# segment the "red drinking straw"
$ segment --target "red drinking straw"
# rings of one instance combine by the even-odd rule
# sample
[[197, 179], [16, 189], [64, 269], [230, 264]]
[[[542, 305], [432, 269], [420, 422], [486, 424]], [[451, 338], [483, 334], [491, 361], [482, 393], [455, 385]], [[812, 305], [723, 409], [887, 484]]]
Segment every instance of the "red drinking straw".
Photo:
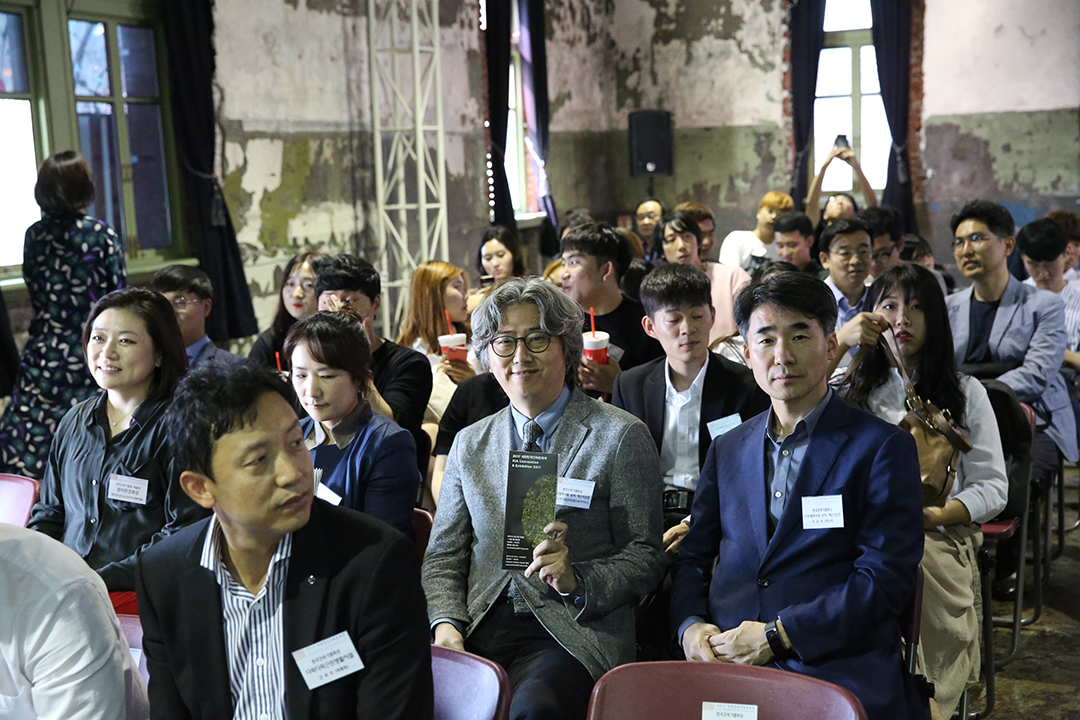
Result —
[[275, 356], [277, 367], [278, 373], [282, 372], [282, 369], [280, 359], [280, 352], [276, 351], [275, 352]]
[[594, 307], [590, 306], [590, 316], [592, 335], [593, 339], [595, 339], [595, 335], [596, 331], [595, 326], [595, 320]]
[[451, 320], [449, 314], [448, 310], [443, 309], [446, 319], [449, 334], [453, 335], [454, 332]]

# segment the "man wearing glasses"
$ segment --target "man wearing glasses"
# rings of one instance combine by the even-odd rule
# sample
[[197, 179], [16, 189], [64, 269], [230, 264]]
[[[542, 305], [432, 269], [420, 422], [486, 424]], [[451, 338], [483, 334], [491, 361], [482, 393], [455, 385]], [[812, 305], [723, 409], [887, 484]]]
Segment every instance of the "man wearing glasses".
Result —
[[[955, 359], [966, 371], [980, 378], [995, 377], [1015, 390], [1020, 401], [1030, 404], [1038, 417], [1033, 456], [1033, 475], [1045, 492], [1058, 464], [1058, 451], [1071, 461], [1078, 459], [1075, 419], [1060, 368], [1067, 345], [1064, 304], [1055, 294], [1023, 284], [1010, 274], [1006, 262], [1015, 245], [1013, 217], [1005, 207], [993, 202], [977, 200], [968, 203], [950, 220], [954, 238], [954, 256], [963, 275], [972, 281], [972, 286], [946, 298], [953, 334]], [[1007, 600], [1014, 592], [1018, 544], [1005, 541], [999, 545], [994, 595]]]
[[161, 269], [152, 277], [149, 288], [165, 296], [172, 306], [180, 329], [190, 367], [209, 362], [241, 362], [242, 358], [216, 346], [206, 333], [205, 325], [212, 308], [213, 287], [208, 276], [198, 268], [182, 265], [172, 265]]
[[[497, 662], [507, 670], [513, 690], [510, 717], [585, 719], [593, 683], [607, 670], [635, 659], [635, 601], [658, 585], [667, 564], [661, 546], [661, 478], [656, 447], [645, 424], [623, 411], [590, 398], [574, 386], [582, 353], [582, 311], [574, 301], [555, 286], [539, 278], [510, 280], [491, 293], [472, 314], [473, 346], [484, 368], [490, 370], [510, 400], [510, 406], [458, 432], [450, 451], [439, 498], [439, 508], [421, 573], [435, 645], [470, 651]], [[503, 570], [505, 512], [510, 451], [556, 453], [559, 482], [575, 481], [581, 492], [572, 505], [556, 500], [538, 512], [547, 537], [534, 548], [531, 564], [523, 570]]]
[[902, 263], [901, 254], [904, 249], [900, 215], [894, 210], [883, 206], [867, 207], [858, 213], [858, 218], [869, 224], [871, 235], [871, 261], [869, 269], [870, 277], [877, 278], [888, 269], [898, 266]]

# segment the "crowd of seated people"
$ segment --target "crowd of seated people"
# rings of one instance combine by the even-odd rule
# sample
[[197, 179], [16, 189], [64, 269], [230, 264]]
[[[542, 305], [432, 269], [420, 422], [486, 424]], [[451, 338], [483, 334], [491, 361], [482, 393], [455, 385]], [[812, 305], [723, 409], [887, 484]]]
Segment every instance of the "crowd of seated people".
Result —
[[[699, 202], [665, 206], [651, 197], [635, 208], [636, 235], [576, 211], [561, 230], [560, 263], [544, 277], [526, 277], [522, 246], [513, 231], [493, 225], [478, 241], [476, 288], [465, 269], [442, 261], [421, 262], [411, 277], [408, 312], [395, 342], [379, 334], [383, 278], [357, 255], [302, 252], [283, 268], [277, 314], [246, 360], [217, 347], [205, 332], [215, 290], [201, 269], [176, 265], [158, 271], [147, 288], [116, 289], [116, 272], [103, 274], [77, 343], [97, 393], [71, 404], [52, 434], [27, 532], [0, 528], [0, 594], [7, 606], [43, 609], [0, 616], [0, 708], [17, 707], [27, 717], [64, 715], [74, 702], [96, 706], [94, 717], [432, 717], [431, 645], [469, 651], [503, 665], [512, 685], [512, 718], [585, 718], [594, 683], [624, 662], [663, 659], [767, 665], [835, 682], [854, 693], [872, 719], [950, 717], [980, 672], [979, 526], [1003, 511], [1008, 493], [1002, 442], [982, 378], [1001, 380], [1036, 411], [1034, 492], [1047, 492], [1061, 458], [1077, 461], [1079, 405], [1069, 391], [1080, 368], [1080, 293], [1075, 284], [1080, 218], [1060, 211], [1017, 230], [1007, 209], [990, 201], [970, 201], [951, 219], [953, 257], [970, 287], [950, 295], [923, 238], [905, 235], [896, 211], [836, 195], [804, 215], [785, 193], [772, 191], [759, 203], [756, 228], [714, 241], [717, 217]], [[971, 441], [940, 500], [924, 505], [917, 439], [906, 425], [908, 378], [914, 393], [949, 413]], [[524, 562], [504, 558], [510, 468], [541, 455], [555, 464], [549, 488]], [[924, 575], [919, 670], [936, 688], [929, 699], [901, 661], [900, 616], [911, 598], [919, 565]], [[149, 680], [145, 688], [117, 630], [114, 612], [139, 613]], [[1014, 594], [1019, 542], [998, 545], [994, 594]], [[434, 510], [434, 525], [422, 559], [412, 540], [415, 507]], [[1014, 251], [1031, 278], [1024, 283], [1008, 271]], [[68, 659], [57, 665], [33, 660], [43, 647]], [[103, 660], [88, 670], [85, 651]], [[61, 619], [63, 601], [79, 607]]]

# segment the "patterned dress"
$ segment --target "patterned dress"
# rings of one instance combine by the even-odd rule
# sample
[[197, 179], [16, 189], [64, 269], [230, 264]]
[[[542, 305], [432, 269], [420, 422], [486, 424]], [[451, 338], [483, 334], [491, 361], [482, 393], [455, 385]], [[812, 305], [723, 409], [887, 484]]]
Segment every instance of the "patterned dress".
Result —
[[23, 351], [10, 404], [0, 420], [0, 473], [13, 473], [39, 479], [43, 476], [53, 435], [60, 420], [75, 404], [94, 395], [99, 389], [88, 370], [81, 340], [81, 332], [93, 304], [104, 295], [127, 285], [123, 240], [106, 223], [88, 216], [46, 214], [43, 219], [30, 227], [25, 235], [23, 275], [34, 313], [29, 329], [29, 338]]

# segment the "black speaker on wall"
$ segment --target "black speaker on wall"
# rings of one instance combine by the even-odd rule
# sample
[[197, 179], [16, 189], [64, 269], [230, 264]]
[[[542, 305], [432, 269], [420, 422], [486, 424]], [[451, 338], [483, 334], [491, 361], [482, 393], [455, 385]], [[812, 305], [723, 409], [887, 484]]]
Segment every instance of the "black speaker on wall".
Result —
[[672, 120], [670, 111], [658, 110], [639, 110], [629, 114], [629, 144], [631, 173], [632, 177], [642, 177], [672, 174]]

